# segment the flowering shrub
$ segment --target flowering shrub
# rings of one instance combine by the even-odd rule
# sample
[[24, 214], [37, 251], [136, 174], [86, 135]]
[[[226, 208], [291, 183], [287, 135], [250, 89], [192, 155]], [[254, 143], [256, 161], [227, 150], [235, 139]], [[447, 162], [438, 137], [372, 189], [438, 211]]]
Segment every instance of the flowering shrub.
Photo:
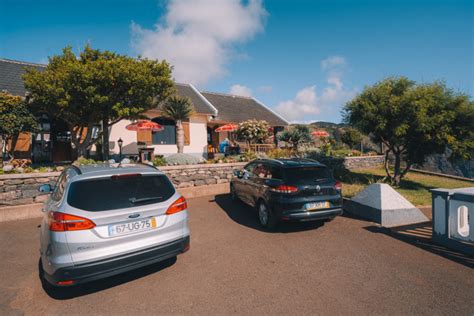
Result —
[[262, 120], [258, 120], [252, 119], [253, 120], [248, 120], [240, 123], [236, 132], [237, 138], [238, 140], [247, 142], [248, 144], [259, 143], [264, 143], [268, 139], [269, 135], [270, 126], [266, 121]]

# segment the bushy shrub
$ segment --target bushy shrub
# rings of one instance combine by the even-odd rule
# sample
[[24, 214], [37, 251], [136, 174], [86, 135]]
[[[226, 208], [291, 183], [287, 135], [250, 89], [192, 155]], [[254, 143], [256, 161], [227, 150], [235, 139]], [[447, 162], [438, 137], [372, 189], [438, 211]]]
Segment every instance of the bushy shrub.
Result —
[[336, 157], [346, 157], [361, 156], [361, 152], [357, 150], [343, 149], [339, 149], [341, 150], [334, 150], [331, 152], [331, 156]]
[[192, 155], [181, 153], [177, 153], [179, 154], [174, 154], [166, 157], [165, 159], [168, 165], [185, 165], [198, 164], [202, 162], [202, 161], [203, 160], [198, 157]]
[[270, 158], [276, 159], [281, 158], [290, 158], [293, 156], [291, 151], [289, 149], [285, 149], [277, 148], [272, 150], [266, 155]]
[[342, 142], [346, 144], [351, 148], [356, 148], [354, 147], [360, 146], [362, 139], [362, 134], [357, 129], [350, 127], [349, 127], [344, 130], [344, 132], [341, 137]]
[[156, 155], [153, 161], [153, 165], [156, 166], [165, 166], [167, 164], [167, 160], [165, 159], [163, 155]]
[[278, 136], [279, 140], [292, 145], [294, 151], [298, 152], [300, 148], [303, 144], [309, 144], [313, 142], [313, 139], [309, 130], [308, 126], [304, 125], [295, 125], [284, 131]]
[[99, 162], [93, 159], [88, 159], [83, 157], [79, 157], [75, 162], [74, 160], [73, 165], [78, 165], [76, 166], [84, 165], [88, 165], [95, 164], [99, 163]]
[[240, 157], [241, 161], [244, 162], [250, 161], [258, 158], [257, 154], [255, 152], [250, 151], [243, 153]]
[[304, 157], [310, 159], [317, 160], [321, 158], [321, 156], [324, 156], [319, 149], [311, 149], [313, 150], [308, 150], [304, 152]]
[[237, 155], [232, 155], [234, 156], [221, 157], [217, 157], [213, 159], [208, 160], [207, 163], [232, 163], [241, 162], [241, 156]]

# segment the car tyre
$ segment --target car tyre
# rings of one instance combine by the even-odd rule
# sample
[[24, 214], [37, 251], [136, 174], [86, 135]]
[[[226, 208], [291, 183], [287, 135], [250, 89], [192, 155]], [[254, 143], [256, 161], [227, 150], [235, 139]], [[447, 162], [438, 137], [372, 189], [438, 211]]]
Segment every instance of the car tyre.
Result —
[[332, 218], [325, 219], [324, 222], [330, 222], [334, 220], [336, 218], [334, 217], [330, 217]]
[[234, 185], [231, 184], [230, 187], [230, 192], [231, 200], [235, 202], [239, 201], [239, 199], [235, 191]]
[[259, 222], [262, 227], [270, 231], [274, 230], [276, 227], [278, 223], [278, 221], [271, 210], [264, 201], [260, 201], [257, 205], [257, 209]]

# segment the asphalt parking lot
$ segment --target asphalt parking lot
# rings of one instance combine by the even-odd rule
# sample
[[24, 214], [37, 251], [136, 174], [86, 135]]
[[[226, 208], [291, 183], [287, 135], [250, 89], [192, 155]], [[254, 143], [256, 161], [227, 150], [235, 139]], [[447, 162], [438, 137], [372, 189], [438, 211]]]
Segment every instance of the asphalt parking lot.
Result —
[[190, 199], [191, 250], [178, 258], [134, 272], [91, 283], [75, 289], [47, 292], [41, 286], [37, 273], [38, 253], [38, 219], [0, 223], [0, 315], [21, 314], [115, 314], [256, 314], [443, 314], [472, 315], [474, 311], [474, 272], [471, 259], [442, 253], [436, 248], [398, 238], [371, 223], [348, 217], [340, 217], [325, 225], [307, 224], [287, 224], [272, 234], [259, 229], [256, 216], [249, 208], [239, 203], [233, 204], [227, 195]]

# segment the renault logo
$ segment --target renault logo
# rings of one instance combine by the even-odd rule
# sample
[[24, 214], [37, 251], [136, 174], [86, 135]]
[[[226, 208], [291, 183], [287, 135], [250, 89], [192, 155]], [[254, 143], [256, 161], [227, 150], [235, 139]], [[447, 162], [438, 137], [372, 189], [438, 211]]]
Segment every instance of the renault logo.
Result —
[[321, 188], [318, 184], [316, 187], [316, 191], [319, 192], [320, 192]]

